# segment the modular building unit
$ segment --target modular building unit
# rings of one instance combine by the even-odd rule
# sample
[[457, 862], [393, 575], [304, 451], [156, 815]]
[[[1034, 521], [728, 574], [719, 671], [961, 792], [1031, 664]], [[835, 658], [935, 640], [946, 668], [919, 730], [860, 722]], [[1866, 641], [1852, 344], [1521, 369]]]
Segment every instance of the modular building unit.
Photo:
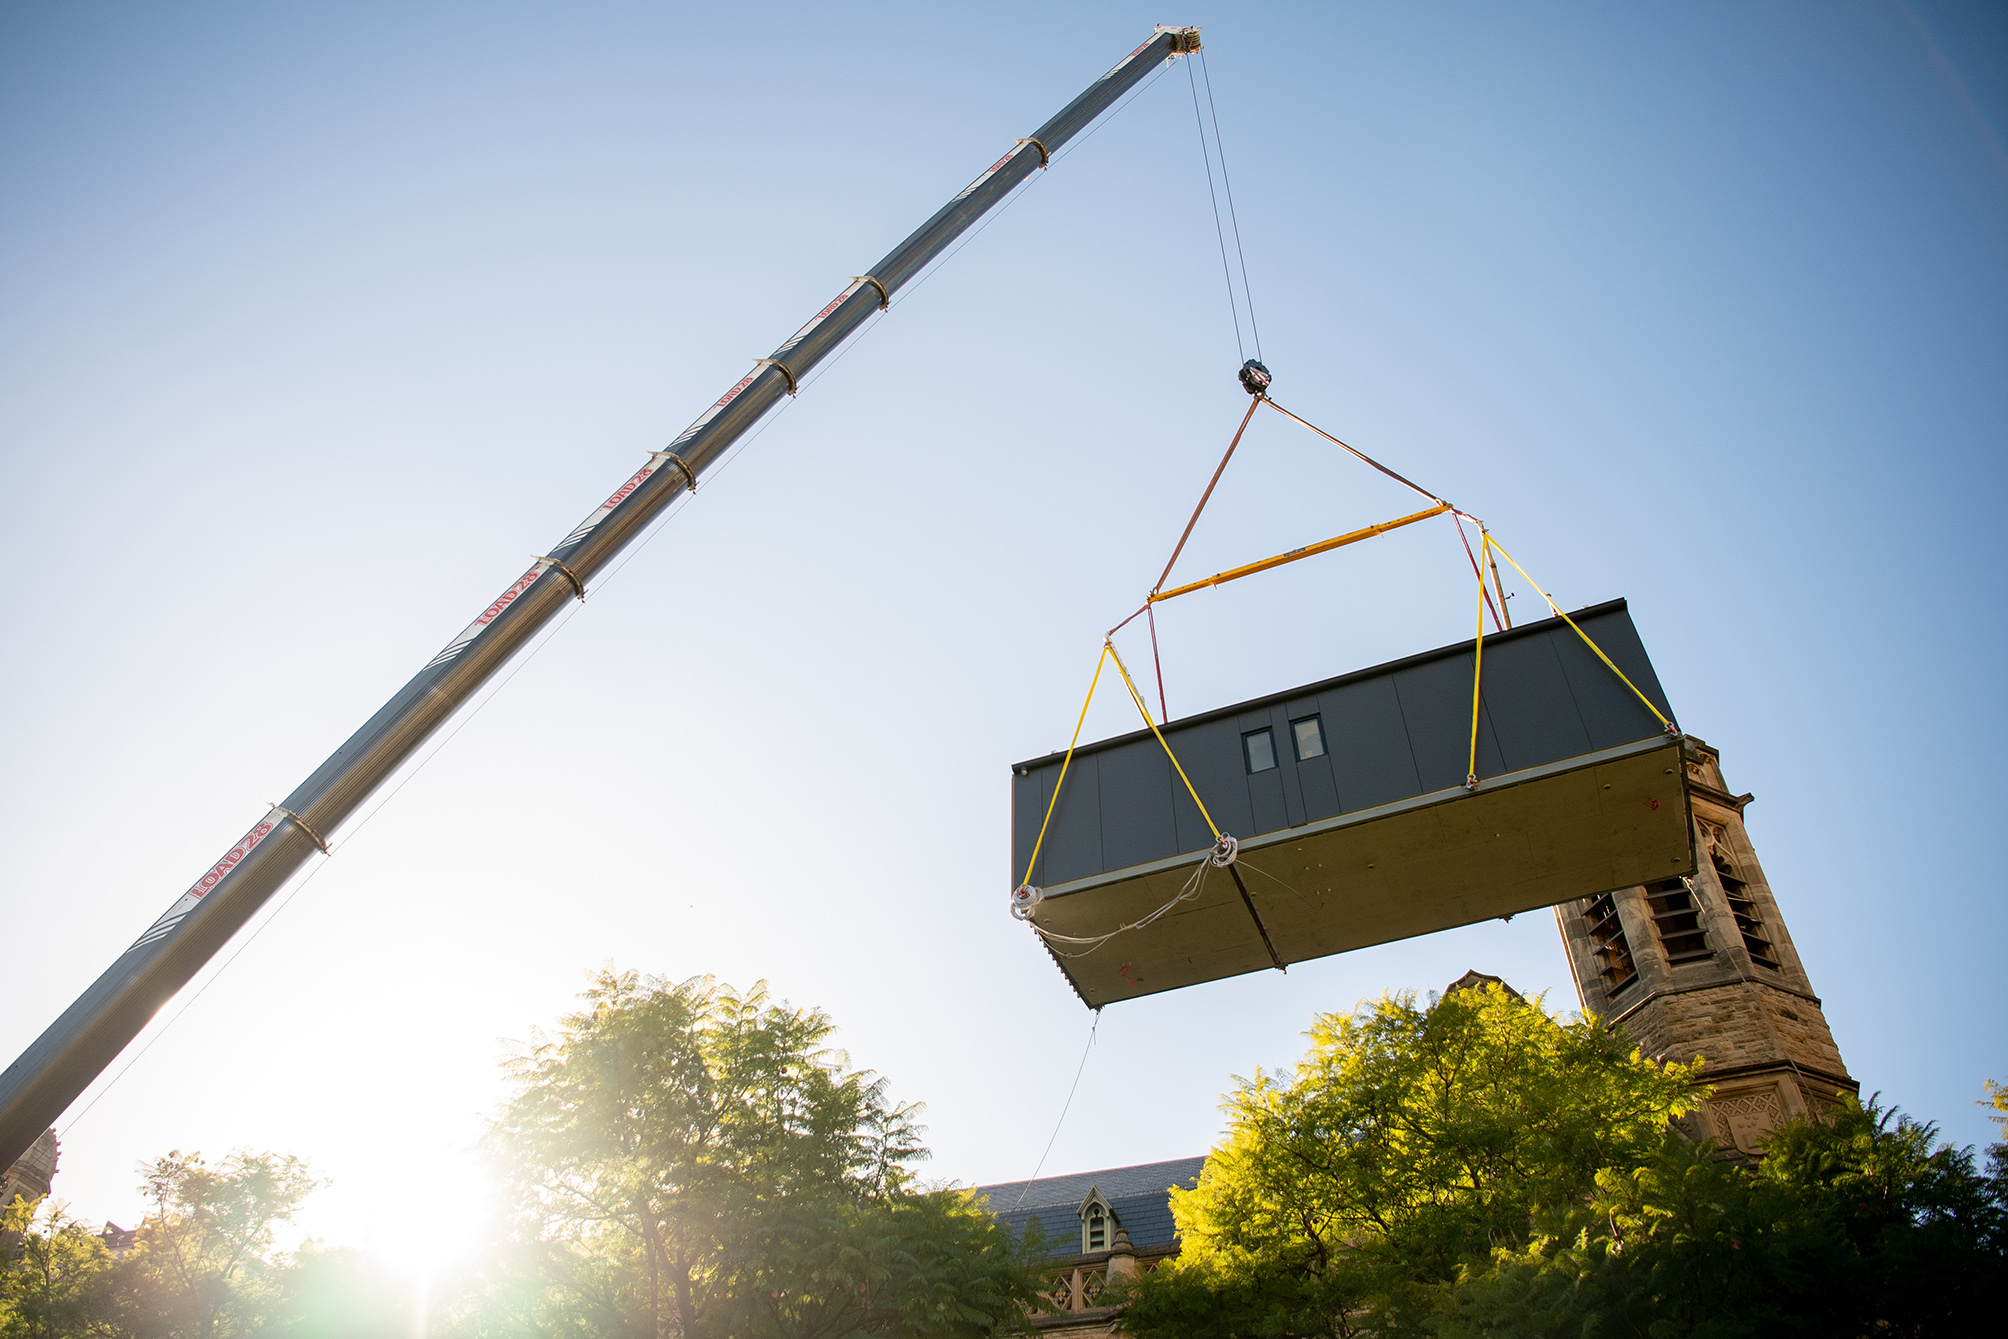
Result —
[[[1199, 893], [1147, 927], [1123, 932], [1100, 946], [1048, 944], [1080, 996], [1093, 1006], [1440, 930], [1694, 872], [1695, 858], [1681, 745], [1561, 618], [1550, 618], [1484, 638], [1477, 788], [1467, 790], [1474, 642], [1456, 645], [1170, 723], [1163, 732], [1216, 824], [1239, 840], [1238, 872], [1208, 868]], [[1029, 880], [1045, 894], [1032, 919], [1053, 934], [1092, 939], [1142, 918], [1179, 895], [1214, 839], [1155, 737], [1147, 730], [1078, 747]], [[1575, 612], [1573, 619], [1670, 721], [1674, 718], [1622, 599]], [[1023, 878], [1065, 757], [1057, 752], [1013, 767], [1013, 878]]]

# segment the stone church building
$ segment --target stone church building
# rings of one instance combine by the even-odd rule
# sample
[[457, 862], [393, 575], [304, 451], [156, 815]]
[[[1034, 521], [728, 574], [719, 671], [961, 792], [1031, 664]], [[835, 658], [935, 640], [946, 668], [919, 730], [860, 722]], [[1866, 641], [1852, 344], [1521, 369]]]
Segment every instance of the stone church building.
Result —
[[[1754, 797], [1729, 791], [1716, 750], [1690, 736], [1684, 742], [1693, 811], [1698, 873], [1563, 904], [1554, 908], [1581, 1006], [1620, 1026], [1648, 1057], [1662, 1062], [1705, 1058], [1704, 1081], [1713, 1094], [1683, 1125], [1691, 1136], [1713, 1138], [1728, 1157], [1756, 1154], [1763, 1136], [1795, 1116], [1813, 1114], [1859, 1086], [1848, 1073], [1743, 823], [1743, 813]], [[1109, 1279], [1151, 1268], [1178, 1250], [1168, 1189], [1195, 1185], [1205, 1157], [1193, 1158], [982, 1187], [994, 1215], [1018, 1228], [1036, 1218], [1052, 1251], [1048, 1267], [1050, 1312], [1034, 1317], [1035, 1327], [1056, 1339], [1112, 1332], [1119, 1313], [1102, 1301]], [[1450, 988], [1497, 980], [1474, 971]]]

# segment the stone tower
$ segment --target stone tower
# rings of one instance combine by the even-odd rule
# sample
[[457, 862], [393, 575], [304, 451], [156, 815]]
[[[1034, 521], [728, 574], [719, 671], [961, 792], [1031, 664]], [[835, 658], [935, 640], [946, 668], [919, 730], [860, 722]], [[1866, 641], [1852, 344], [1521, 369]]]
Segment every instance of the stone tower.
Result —
[[12, 1205], [17, 1198], [35, 1199], [50, 1194], [59, 1158], [59, 1146], [55, 1129], [51, 1128], [43, 1133], [13, 1165], [0, 1174], [0, 1209]]
[[1692, 879], [1672, 879], [1564, 904], [1555, 908], [1582, 1006], [1619, 1025], [1649, 1058], [1684, 1061], [1705, 1056], [1704, 1078], [1716, 1091], [1692, 1125], [1694, 1134], [1713, 1136], [1723, 1149], [1755, 1154], [1760, 1137], [1793, 1116], [1813, 1113], [1859, 1086], [1847, 1071], [1745, 830], [1741, 813], [1753, 796], [1731, 794], [1723, 782], [1717, 751], [1690, 736], [1685, 751], [1693, 808], [1699, 870]]

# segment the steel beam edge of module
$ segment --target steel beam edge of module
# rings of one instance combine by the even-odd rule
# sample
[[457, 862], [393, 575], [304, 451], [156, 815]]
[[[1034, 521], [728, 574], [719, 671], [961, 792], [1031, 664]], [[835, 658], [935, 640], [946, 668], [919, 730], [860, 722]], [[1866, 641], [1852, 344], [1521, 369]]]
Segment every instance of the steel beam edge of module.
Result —
[[1197, 49], [1197, 29], [1162, 29], [991, 166], [737, 383], [512, 584], [304, 782], [193, 885], [0, 1075], [0, 1169], [12, 1164], [217, 952], [367, 798], [557, 613], [654, 521], [815, 368], [963, 234], [1163, 61]]

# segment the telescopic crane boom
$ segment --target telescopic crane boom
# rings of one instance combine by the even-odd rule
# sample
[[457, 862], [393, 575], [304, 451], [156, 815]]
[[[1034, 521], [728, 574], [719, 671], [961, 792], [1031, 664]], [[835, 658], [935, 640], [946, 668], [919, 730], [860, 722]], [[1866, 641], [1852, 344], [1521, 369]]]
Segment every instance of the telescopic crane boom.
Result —
[[982, 174], [710, 406], [664, 450], [658, 451], [546, 555], [538, 558], [282, 803], [273, 807], [176, 901], [0, 1076], [0, 1170], [11, 1165], [196, 973], [374, 791], [549, 620], [653, 521], [812, 370], [964, 232], [1162, 62], [1199, 49], [1198, 28], [1161, 29]]

